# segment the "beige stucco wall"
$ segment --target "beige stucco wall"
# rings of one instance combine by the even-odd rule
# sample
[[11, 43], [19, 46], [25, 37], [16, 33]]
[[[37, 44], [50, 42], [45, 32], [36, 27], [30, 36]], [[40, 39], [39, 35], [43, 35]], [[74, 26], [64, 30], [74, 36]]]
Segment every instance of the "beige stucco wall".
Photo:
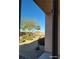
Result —
[[53, 24], [52, 19], [52, 12], [51, 14], [47, 14], [46, 17], [46, 26], [45, 39], [45, 51], [53, 53], [52, 52], [52, 36], [53, 38], [52, 31], [52, 22]]

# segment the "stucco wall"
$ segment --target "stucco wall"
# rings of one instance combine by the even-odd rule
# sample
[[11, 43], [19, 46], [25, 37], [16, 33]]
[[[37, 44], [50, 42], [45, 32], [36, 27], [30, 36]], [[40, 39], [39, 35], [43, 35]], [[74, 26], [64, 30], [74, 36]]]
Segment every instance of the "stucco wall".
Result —
[[46, 17], [46, 26], [45, 39], [45, 51], [53, 53], [52, 52], [52, 35], [53, 37], [52, 32], [52, 22], [53, 24], [52, 19], [52, 12], [51, 14], [47, 14]]

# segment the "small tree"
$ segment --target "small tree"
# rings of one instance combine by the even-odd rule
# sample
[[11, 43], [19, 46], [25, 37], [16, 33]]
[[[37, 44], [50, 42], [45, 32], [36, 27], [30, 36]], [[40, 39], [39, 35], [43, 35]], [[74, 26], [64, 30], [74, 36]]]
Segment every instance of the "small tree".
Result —
[[[27, 21], [22, 21], [21, 26], [21, 28], [24, 32], [25, 30], [26, 32], [27, 37], [30, 37], [30, 39], [33, 39], [33, 31], [38, 30], [40, 30], [40, 27], [37, 22], [30, 20], [25, 20]], [[28, 31], [26, 31], [26, 30], [27, 30]]]
[[35, 29], [36, 31], [36, 29], [38, 25], [39, 24], [35, 21], [29, 20], [25, 20], [27, 21], [24, 21], [21, 23], [21, 27], [23, 30], [27, 30], [29, 32], [33, 32]]

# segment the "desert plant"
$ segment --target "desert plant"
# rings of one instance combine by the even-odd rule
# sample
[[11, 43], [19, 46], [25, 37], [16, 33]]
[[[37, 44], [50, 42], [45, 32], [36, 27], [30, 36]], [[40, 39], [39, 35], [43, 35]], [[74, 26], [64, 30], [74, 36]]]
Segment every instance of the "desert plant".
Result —
[[[26, 37], [24, 37], [26, 40], [32, 40], [33, 39], [33, 31], [37, 31], [40, 30], [40, 27], [39, 24], [36, 21], [32, 21], [32, 20], [26, 20], [26, 21], [22, 21], [22, 23], [21, 23], [21, 27], [20, 27], [22, 30], [26, 31]], [[27, 30], [27, 31], [26, 30]]]
[[27, 30], [28, 32], [32, 32], [37, 29], [35, 28], [39, 25], [38, 24], [36, 21], [26, 20], [27, 21], [22, 21], [21, 28], [23, 30]]

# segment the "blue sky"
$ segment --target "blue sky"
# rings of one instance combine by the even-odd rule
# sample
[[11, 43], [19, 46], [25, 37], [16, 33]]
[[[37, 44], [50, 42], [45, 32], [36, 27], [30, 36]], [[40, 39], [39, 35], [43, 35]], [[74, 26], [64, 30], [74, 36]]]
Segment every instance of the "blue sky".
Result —
[[39, 24], [41, 28], [41, 31], [44, 32], [45, 32], [45, 15], [43, 11], [37, 6], [33, 0], [22, 0], [22, 3], [21, 8], [22, 6], [21, 11], [21, 20], [28, 20], [28, 19], [37, 21]]

